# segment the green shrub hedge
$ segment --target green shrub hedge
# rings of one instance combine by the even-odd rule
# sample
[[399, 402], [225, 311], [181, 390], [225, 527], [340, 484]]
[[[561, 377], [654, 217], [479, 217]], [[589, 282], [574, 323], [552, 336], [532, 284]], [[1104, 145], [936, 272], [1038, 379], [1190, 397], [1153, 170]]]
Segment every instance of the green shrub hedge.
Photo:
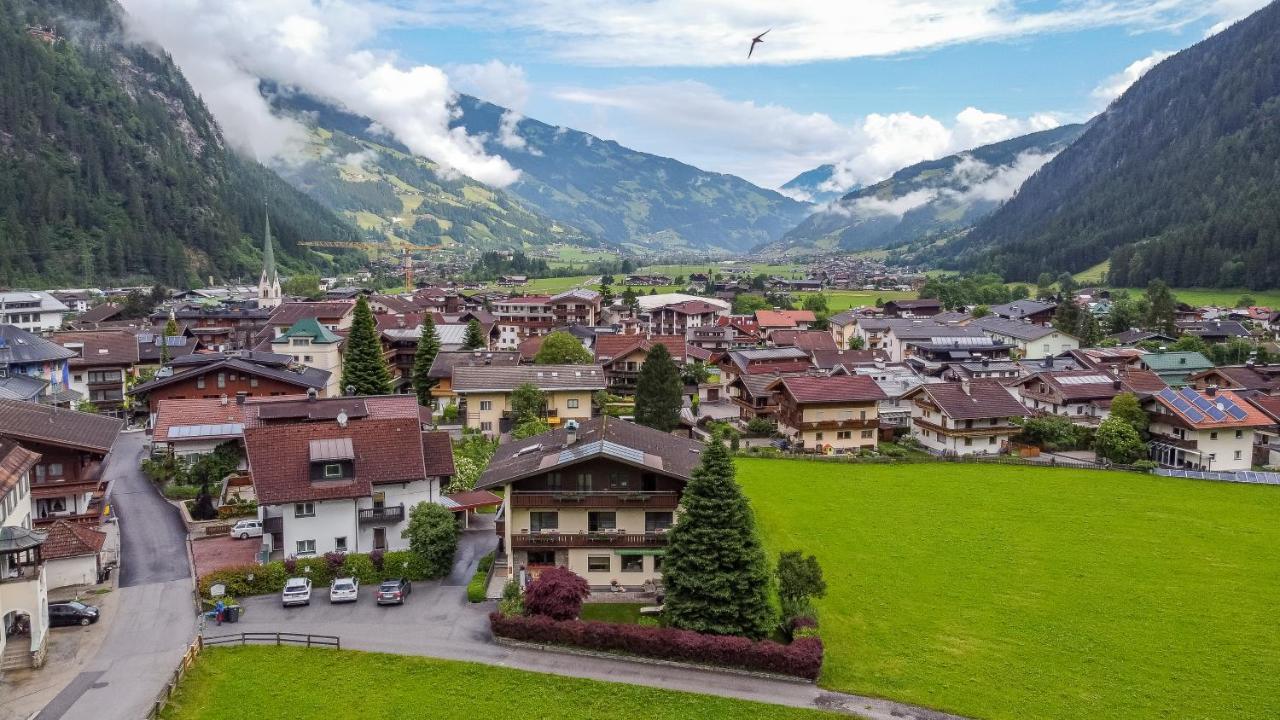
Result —
[[494, 559], [494, 552], [490, 552], [480, 560], [476, 571], [469, 583], [467, 587], [467, 595], [469, 602], [476, 603], [483, 602], [486, 598], [488, 572], [492, 566]]
[[228, 568], [203, 575], [199, 579], [198, 586], [202, 597], [209, 597], [209, 589], [215, 584], [224, 584], [228, 594], [237, 597], [278, 593], [282, 591], [286, 580], [290, 577], [304, 576], [311, 579], [314, 588], [326, 587], [337, 577], [355, 576], [362, 584], [377, 583], [384, 579], [404, 577], [410, 580], [427, 580], [425, 561], [410, 551], [391, 551], [383, 554], [383, 570], [377, 570], [373, 561], [368, 554], [347, 554], [336, 572], [326, 557], [291, 558], [283, 561], [272, 561], [263, 565], [245, 565]]
[[200, 490], [199, 486], [168, 484], [163, 487], [162, 493], [165, 498], [172, 500], [188, 500], [196, 498]]

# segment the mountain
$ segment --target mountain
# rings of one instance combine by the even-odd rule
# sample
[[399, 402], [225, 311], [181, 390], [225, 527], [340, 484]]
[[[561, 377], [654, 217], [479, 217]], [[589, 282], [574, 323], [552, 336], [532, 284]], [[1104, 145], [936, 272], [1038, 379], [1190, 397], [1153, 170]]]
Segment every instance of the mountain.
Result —
[[554, 222], [516, 197], [464, 177], [447, 178], [435, 163], [415, 155], [395, 139], [370, 130], [371, 121], [302, 94], [283, 92], [270, 85], [264, 89], [277, 111], [298, 119], [311, 129], [304, 159], [281, 164], [276, 170], [293, 185], [363, 229], [379, 234], [390, 242], [446, 248], [460, 244], [477, 249], [522, 248], [558, 242], [577, 244], [602, 244], [568, 224]]
[[111, 0], [0, 0], [0, 207], [0, 285], [54, 286], [156, 280], [177, 286], [208, 277], [256, 277], [259, 267], [264, 198], [270, 208], [283, 266], [329, 266], [322, 256], [299, 252], [295, 242], [302, 238], [357, 239], [356, 230], [255, 162], [243, 159], [228, 149], [213, 118], [170, 59], [122, 41], [121, 8]]
[[1011, 280], [1034, 280], [1040, 272], [1077, 271], [1110, 259], [1109, 283], [1121, 286], [1142, 285], [1157, 277], [1174, 286], [1246, 286], [1256, 288], [1280, 287], [1280, 91], [1280, 4], [1272, 3], [1251, 16], [1158, 64], [1135, 83], [1097, 119], [1085, 134], [1025, 183], [1018, 195], [962, 239], [941, 249], [937, 258], [957, 267], [993, 269]]
[[499, 141], [505, 108], [465, 95], [459, 97], [460, 118], [455, 122], [471, 134], [485, 138], [486, 151], [503, 157], [523, 174], [507, 191], [548, 215], [604, 240], [636, 249], [678, 249], [740, 251], [778, 239], [808, 213], [809, 206], [772, 190], [762, 189], [736, 176], [704, 171], [672, 159], [628, 149], [618, 143], [575, 130], [553, 126], [525, 117], [515, 127], [527, 146], [521, 149], [508, 148]]
[[[801, 173], [784, 184], [780, 188], [783, 193], [794, 198], [817, 203], [827, 203], [837, 199], [841, 196], [841, 191], [830, 189], [826, 184], [834, 177], [835, 169], [834, 164], [825, 164], [815, 168]], [[856, 185], [847, 191], [855, 191], [861, 187]]]
[[816, 250], [860, 250], [934, 239], [961, 232], [997, 208], [1018, 190], [1019, 185], [1032, 173], [1081, 134], [1084, 125], [1069, 125], [1023, 136], [903, 168], [884, 181], [851, 192], [809, 216], [770, 249], [777, 251]]

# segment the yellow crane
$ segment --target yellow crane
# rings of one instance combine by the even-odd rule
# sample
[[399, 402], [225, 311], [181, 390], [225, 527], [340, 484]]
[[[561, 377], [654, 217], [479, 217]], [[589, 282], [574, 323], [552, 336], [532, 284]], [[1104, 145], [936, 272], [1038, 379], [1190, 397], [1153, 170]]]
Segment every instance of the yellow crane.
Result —
[[[387, 245], [382, 243], [343, 241], [301, 241], [297, 245], [309, 247], [314, 247], [363, 250], [373, 252], [375, 263], [379, 258], [379, 253], [384, 250], [389, 249]], [[410, 247], [402, 247], [401, 252], [401, 266], [405, 280], [405, 292], [410, 293], [414, 292], [414, 269], [411, 251]], [[436, 248], [419, 248], [423, 250], [433, 250]]]

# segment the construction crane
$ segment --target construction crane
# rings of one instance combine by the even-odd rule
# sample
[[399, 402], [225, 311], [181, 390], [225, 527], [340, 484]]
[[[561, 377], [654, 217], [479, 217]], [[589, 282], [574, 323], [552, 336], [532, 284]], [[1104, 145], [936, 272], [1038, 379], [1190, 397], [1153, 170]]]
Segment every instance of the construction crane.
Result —
[[[309, 247], [315, 247], [364, 250], [373, 252], [375, 263], [379, 258], [379, 253], [389, 247], [385, 244], [378, 243], [341, 241], [301, 241], [297, 245]], [[401, 251], [401, 269], [404, 275], [406, 293], [413, 293], [415, 289], [414, 280], [414, 269], [411, 251], [409, 247], [403, 247]]]

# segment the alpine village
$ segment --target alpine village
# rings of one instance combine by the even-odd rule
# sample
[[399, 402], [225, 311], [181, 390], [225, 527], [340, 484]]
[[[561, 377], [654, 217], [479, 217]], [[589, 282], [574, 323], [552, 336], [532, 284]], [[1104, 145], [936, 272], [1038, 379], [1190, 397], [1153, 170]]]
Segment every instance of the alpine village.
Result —
[[[1006, 29], [958, 29], [959, 7], [923, 12], [899, 0], [860, 3], [858, 18], [834, 7], [444, 2], [0, 0], [0, 720], [434, 717], [1020, 720], [1280, 718], [1280, 3], [999, 3], [973, 13]], [[1079, 84], [1091, 104], [1049, 118], [947, 114], [920, 93], [1003, 93], [1019, 81], [1063, 86], [1022, 99], [1050, 103]], [[826, 141], [823, 104], [800, 125], [831, 162], [811, 170], [786, 135], [814, 95], [861, 124]], [[901, 99], [949, 138], [932, 146], [909, 114], [866, 114]], [[1095, 68], [1151, 46], [1166, 48], [1097, 86]], [[998, 56], [988, 90], [947, 66]], [[735, 99], [731, 121], [707, 98], [732, 76]], [[1022, 69], [1023, 41], [1063, 67]], [[596, 135], [524, 115], [574, 117]], [[666, 147], [715, 171], [651, 154]]]

